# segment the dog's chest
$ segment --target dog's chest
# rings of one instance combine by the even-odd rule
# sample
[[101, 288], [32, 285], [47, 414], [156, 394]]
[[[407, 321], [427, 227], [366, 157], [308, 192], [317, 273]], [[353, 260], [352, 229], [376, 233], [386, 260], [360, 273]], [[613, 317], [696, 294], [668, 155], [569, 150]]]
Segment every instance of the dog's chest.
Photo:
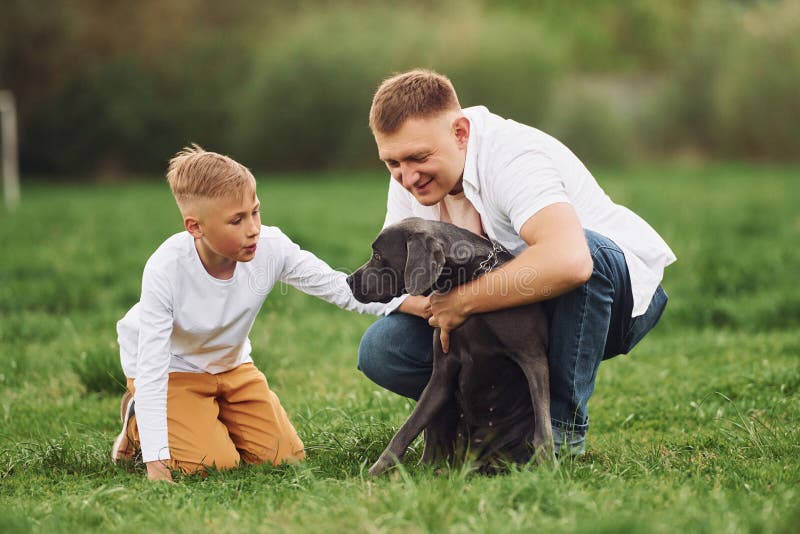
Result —
[[524, 375], [519, 366], [508, 358], [503, 356], [467, 356], [462, 358], [457, 397], [463, 421], [473, 427], [494, 427], [498, 429], [514, 424], [522, 418], [530, 420], [532, 416], [532, 407], [528, 385]]

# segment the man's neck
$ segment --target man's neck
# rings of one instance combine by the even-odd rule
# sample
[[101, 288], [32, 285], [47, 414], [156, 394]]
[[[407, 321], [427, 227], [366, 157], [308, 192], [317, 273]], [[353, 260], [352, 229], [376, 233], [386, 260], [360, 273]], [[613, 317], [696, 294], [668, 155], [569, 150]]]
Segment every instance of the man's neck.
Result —
[[453, 188], [448, 194], [449, 195], [457, 195], [463, 192], [463, 178], [460, 178]]

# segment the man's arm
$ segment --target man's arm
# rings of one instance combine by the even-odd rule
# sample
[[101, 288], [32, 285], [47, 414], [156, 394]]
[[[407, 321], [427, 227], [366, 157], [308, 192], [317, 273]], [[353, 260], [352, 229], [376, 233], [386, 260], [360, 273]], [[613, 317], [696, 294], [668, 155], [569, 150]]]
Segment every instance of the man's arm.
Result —
[[592, 274], [593, 264], [586, 242], [584, 233], [573, 207], [569, 203], [560, 202], [548, 206], [538, 211], [525, 222], [520, 231], [520, 237], [528, 244], [528, 248], [511, 261], [477, 279], [445, 294], [432, 294], [431, 299], [432, 316], [428, 323], [442, 328], [442, 344], [446, 353], [449, 348], [449, 332], [459, 326], [472, 314], [514, 307], [559, 296], [585, 283]]

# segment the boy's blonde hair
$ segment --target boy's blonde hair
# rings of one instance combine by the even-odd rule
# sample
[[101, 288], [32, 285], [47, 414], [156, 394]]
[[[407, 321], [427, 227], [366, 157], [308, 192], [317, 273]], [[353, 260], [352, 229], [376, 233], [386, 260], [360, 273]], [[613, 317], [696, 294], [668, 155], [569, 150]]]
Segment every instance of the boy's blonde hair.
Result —
[[459, 110], [460, 106], [454, 87], [447, 77], [430, 70], [414, 69], [414, 70], [393, 76], [383, 81], [374, 95], [369, 118], [370, 127], [373, 133], [391, 134], [397, 131], [407, 119], [433, 116], [444, 111]]
[[205, 150], [196, 143], [189, 147], [185, 147], [170, 160], [167, 175], [167, 180], [178, 205], [183, 210], [189, 202], [199, 199], [209, 199], [233, 196], [244, 198], [248, 195], [255, 197], [256, 185], [255, 179], [249, 169], [227, 156]]

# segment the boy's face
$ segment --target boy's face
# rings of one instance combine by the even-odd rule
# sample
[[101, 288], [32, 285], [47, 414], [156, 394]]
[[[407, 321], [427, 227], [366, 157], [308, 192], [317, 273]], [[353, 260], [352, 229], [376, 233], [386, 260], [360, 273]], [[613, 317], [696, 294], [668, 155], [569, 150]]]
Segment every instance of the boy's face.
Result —
[[458, 112], [449, 112], [426, 118], [414, 118], [406, 120], [398, 130], [390, 134], [379, 133], [375, 134], [380, 159], [385, 163], [393, 178], [414, 195], [421, 204], [429, 206], [437, 203], [452, 191], [460, 192], [460, 183], [466, 160], [466, 152], [470, 128], [469, 120]]
[[192, 210], [197, 215], [185, 217], [186, 228], [195, 237], [198, 251], [206, 267], [219, 266], [236, 262], [248, 262], [254, 258], [261, 228], [260, 211], [260, 203], [255, 193], [252, 197], [240, 199], [234, 196], [203, 200]]

